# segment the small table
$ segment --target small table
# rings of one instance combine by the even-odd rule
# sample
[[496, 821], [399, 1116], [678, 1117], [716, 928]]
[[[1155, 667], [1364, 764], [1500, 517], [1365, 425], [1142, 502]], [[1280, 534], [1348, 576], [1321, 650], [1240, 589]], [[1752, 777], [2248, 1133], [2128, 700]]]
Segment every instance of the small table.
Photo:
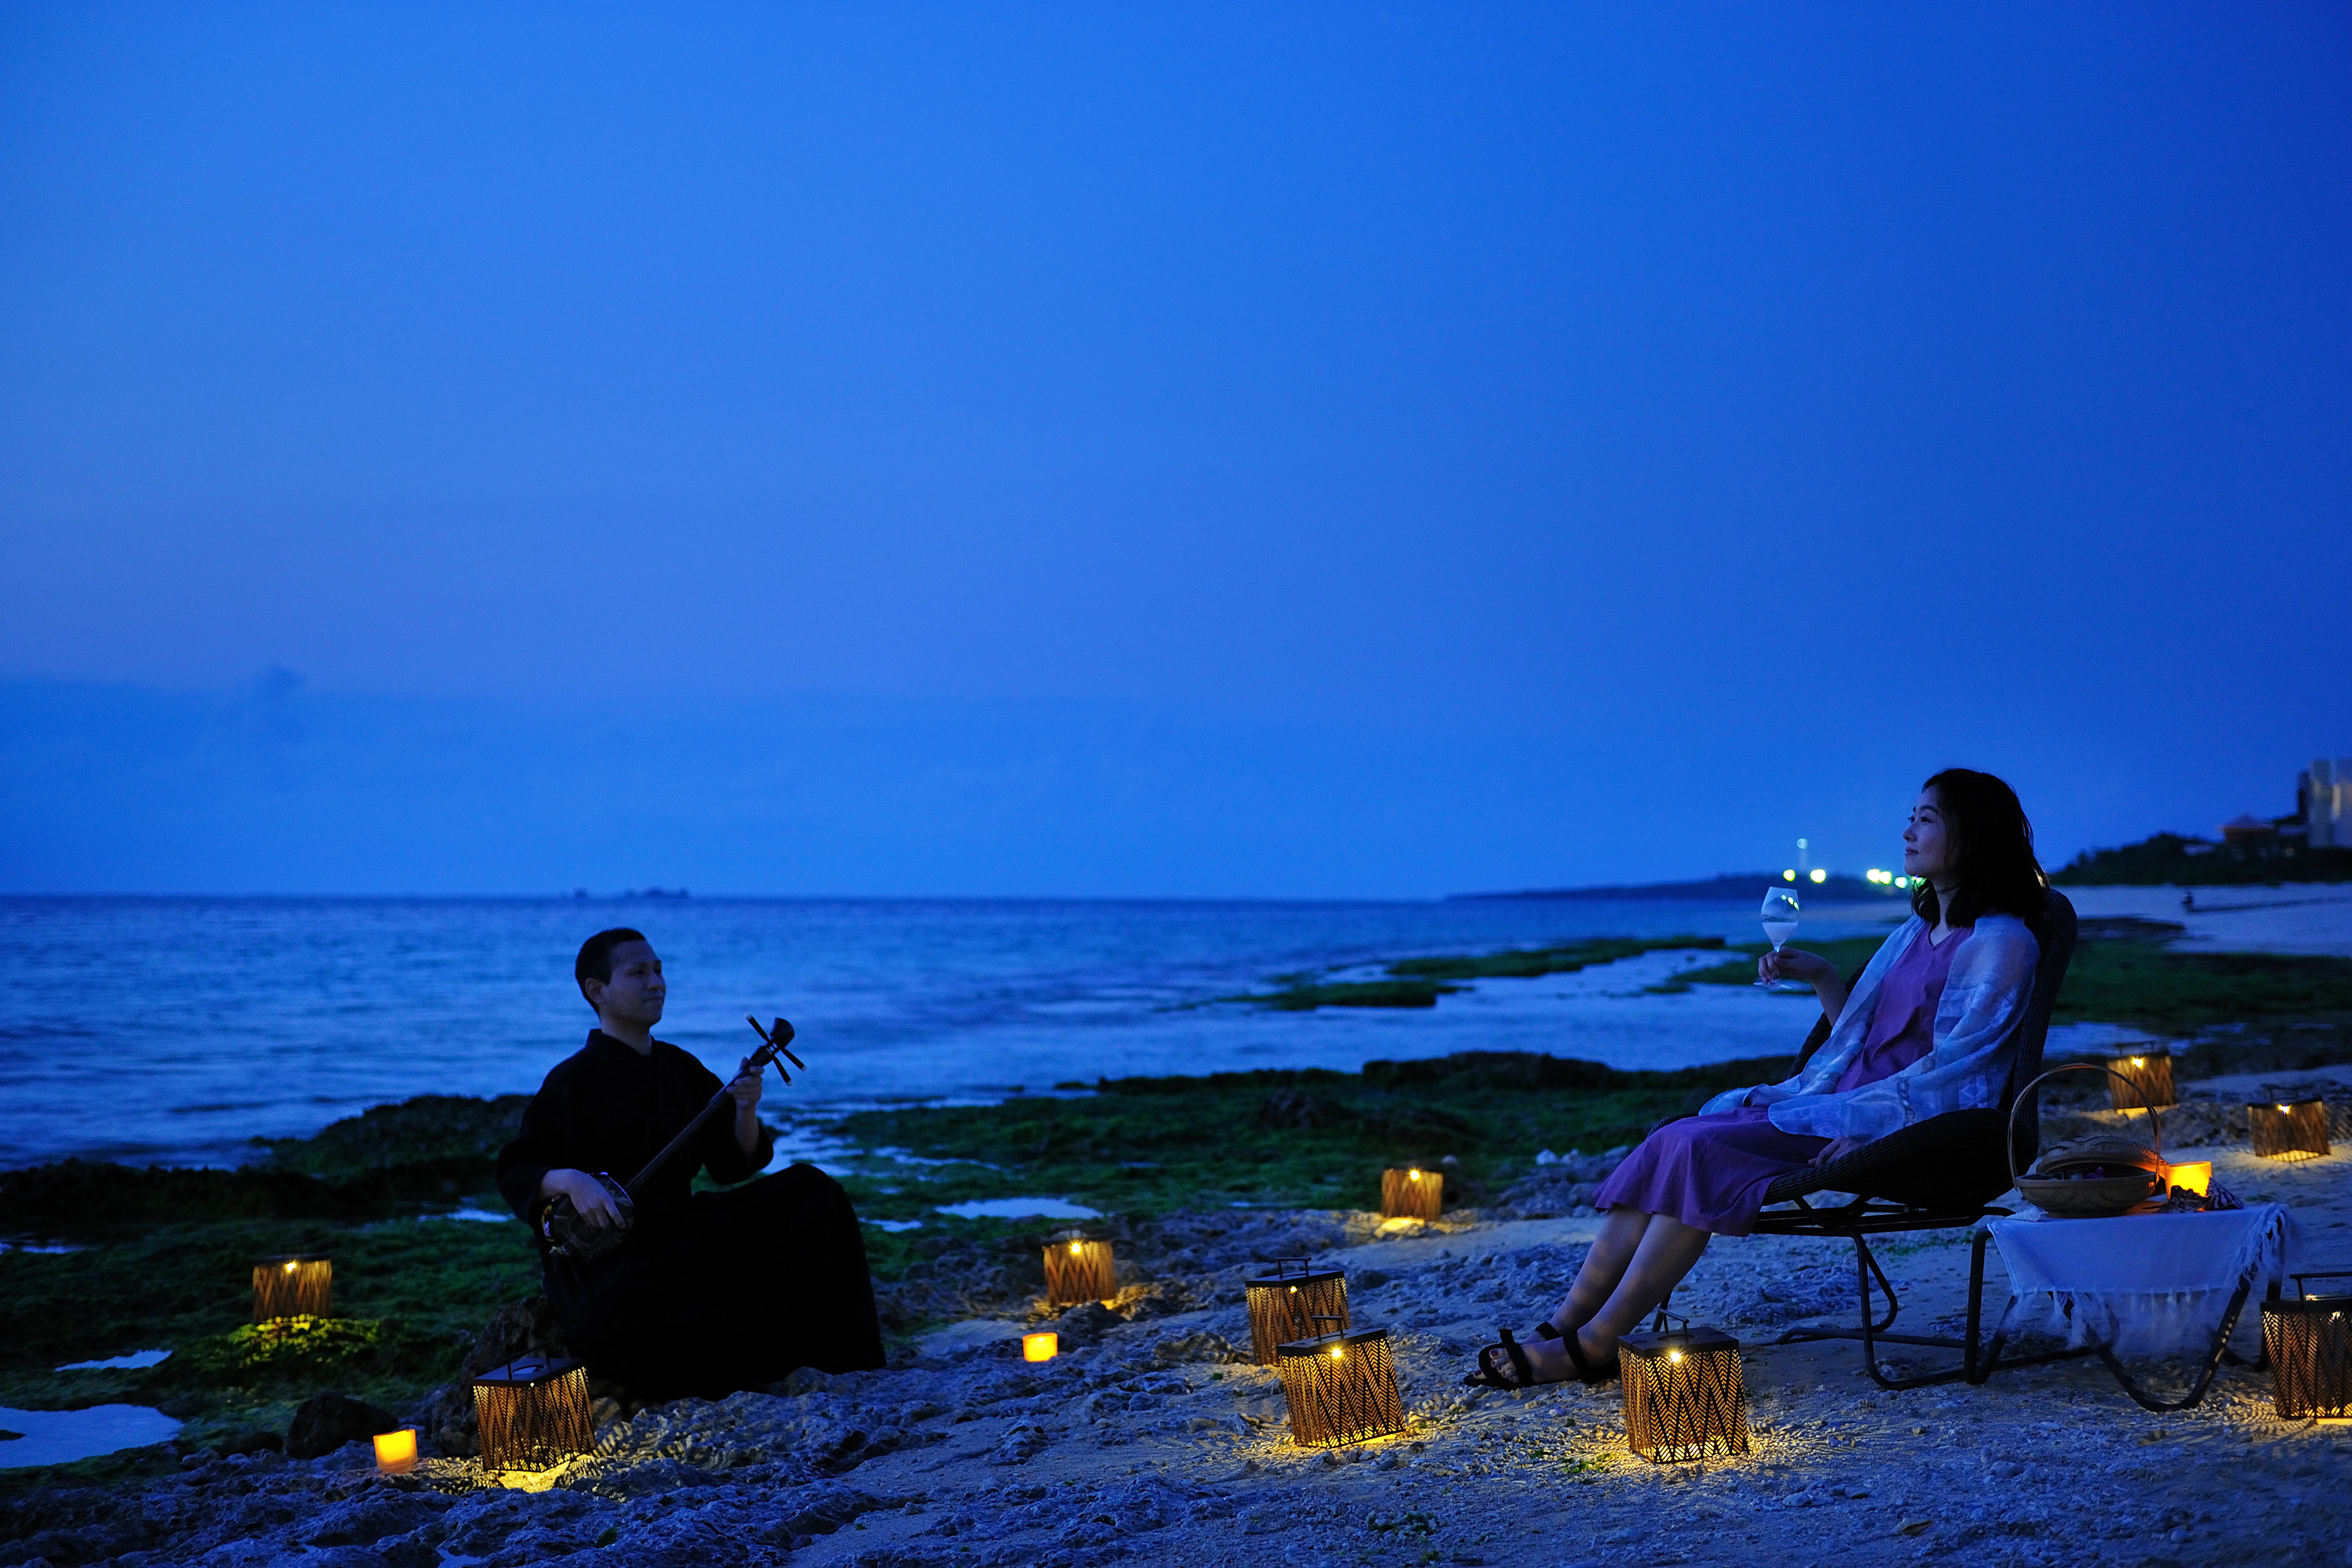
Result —
[[[2135, 1215], [2102, 1219], [2059, 1219], [2037, 1213], [1985, 1224], [2011, 1279], [2012, 1294], [1984, 1360], [1976, 1363], [1969, 1381], [1979, 1384], [1995, 1370], [2096, 1354], [2136, 1403], [2151, 1411], [2176, 1411], [2198, 1405], [2222, 1361], [2239, 1362], [2227, 1344], [2257, 1279], [2276, 1297], [2291, 1251], [2300, 1244], [2300, 1226], [2284, 1205], [2263, 1204], [2241, 1209], [2205, 1213]], [[2124, 1367], [2121, 1354], [2197, 1352], [2202, 1361], [2192, 1391], [2183, 1399], [2166, 1403], [2151, 1396]], [[2038, 1321], [2067, 1335], [2068, 1349], [2005, 1360], [2000, 1355], [2010, 1331]]]

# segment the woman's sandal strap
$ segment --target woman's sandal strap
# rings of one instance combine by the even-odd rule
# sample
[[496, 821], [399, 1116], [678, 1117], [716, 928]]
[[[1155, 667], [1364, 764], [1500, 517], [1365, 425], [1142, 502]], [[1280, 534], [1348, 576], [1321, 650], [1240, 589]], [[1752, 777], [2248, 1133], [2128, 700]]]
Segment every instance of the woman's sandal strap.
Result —
[[[1482, 1350], [1478, 1358], [1478, 1371], [1465, 1377], [1465, 1384], [1486, 1386], [1507, 1390], [1519, 1390], [1538, 1386], [1531, 1362], [1509, 1328], [1500, 1329], [1500, 1342]], [[1507, 1381], [1489, 1364], [1489, 1353], [1496, 1350], [1502, 1350], [1510, 1361], [1518, 1381]]]
[[1588, 1384], [1596, 1384], [1605, 1381], [1615, 1373], [1613, 1368], [1596, 1366], [1582, 1351], [1579, 1335], [1572, 1332], [1560, 1335], [1562, 1347], [1572, 1367], [1575, 1381]]

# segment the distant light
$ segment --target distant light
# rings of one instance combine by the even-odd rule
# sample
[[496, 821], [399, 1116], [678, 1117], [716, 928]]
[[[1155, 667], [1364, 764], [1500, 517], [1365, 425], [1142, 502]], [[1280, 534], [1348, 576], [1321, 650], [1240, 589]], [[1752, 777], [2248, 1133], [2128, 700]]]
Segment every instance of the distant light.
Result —
[[1893, 879], [1893, 886], [1898, 889], [1907, 889], [1911, 884], [1911, 879], [1904, 876], [1897, 876]]
[[1782, 874], [1784, 880], [1794, 882], [1797, 878], [1797, 873], [1793, 868], [1784, 869]]
[[1811, 880], [1816, 884], [1825, 883], [1828, 873], [1822, 868], [1814, 868], [1809, 873]]

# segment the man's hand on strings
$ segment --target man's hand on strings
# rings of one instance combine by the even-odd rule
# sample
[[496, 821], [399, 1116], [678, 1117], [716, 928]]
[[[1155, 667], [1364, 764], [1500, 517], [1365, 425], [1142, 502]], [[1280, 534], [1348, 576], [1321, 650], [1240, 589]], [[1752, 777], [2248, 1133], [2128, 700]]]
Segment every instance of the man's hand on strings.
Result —
[[740, 1074], [727, 1086], [727, 1091], [735, 1100], [739, 1115], [755, 1113], [761, 1099], [764, 1084], [764, 1074], [761, 1070]]
[[621, 1215], [607, 1189], [596, 1177], [583, 1171], [563, 1168], [550, 1171], [542, 1179], [539, 1194], [543, 1199], [560, 1195], [570, 1198], [577, 1211], [593, 1225], [605, 1227], [621, 1224]]

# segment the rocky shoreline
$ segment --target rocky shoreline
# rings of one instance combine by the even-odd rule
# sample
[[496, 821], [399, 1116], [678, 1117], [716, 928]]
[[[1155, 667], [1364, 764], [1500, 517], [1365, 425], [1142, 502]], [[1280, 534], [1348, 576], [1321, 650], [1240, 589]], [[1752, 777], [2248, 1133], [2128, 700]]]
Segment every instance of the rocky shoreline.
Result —
[[[1497, 1322], [1528, 1323], [1563, 1290], [1598, 1223], [1591, 1216], [1508, 1217], [1497, 1209], [1425, 1226], [1344, 1211], [1192, 1212], [1125, 1232], [1135, 1279], [1116, 1300], [1047, 1317], [1034, 1302], [998, 1300], [964, 1258], [908, 1287], [965, 1297], [979, 1311], [929, 1335], [888, 1370], [836, 1376], [803, 1373], [768, 1391], [638, 1409], [606, 1396], [594, 1453], [514, 1490], [458, 1454], [429, 1458], [410, 1477], [378, 1478], [358, 1443], [307, 1463], [273, 1452], [191, 1454], [181, 1475], [141, 1489], [52, 1489], [14, 1504], [0, 1563], [354, 1567], [796, 1564], [814, 1568], [1083, 1568], [1135, 1558], [1206, 1568], [1242, 1558], [1303, 1565], [1912, 1563], [2099, 1565], [2344, 1561], [2352, 1524], [2352, 1444], [2341, 1429], [2278, 1421], [2263, 1375], [2228, 1368], [2198, 1409], [2156, 1416], [2131, 1405], [2094, 1361], [2004, 1372], [1986, 1384], [1885, 1394], [1864, 1378], [1853, 1343], [1769, 1344], [1788, 1325], [1843, 1322], [1853, 1309], [1852, 1253], [1831, 1242], [1758, 1237], [1716, 1245], [1678, 1295], [1675, 1306], [1744, 1340], [1754, 1451], [1706, 1465], [1652, 1467], [1625, 1452], [1615, 1384], [1506, 1393], [1463, 1388], [1458, 1378]], [[1405, 1435], [1328, 1453], [1290, 1445], [1278, 1380], [1247, 1363], [1239, 1281], [1264, 1258], [1301, 1253], [1347, 1268], [1358, 1324], [1390, 1328], [1412, 1426]], [[2294, 1205], [2318, 1257], [2352, 1256], [2347, 1155], [2283, 1166], [2224, 1147], [2205, 1152], [2233, 1187]], [[1932, 1233], [1881, 1250], [1905, 1300], [1904, 1329], [1948, 1324], [1963, 1302], [1966, 1233]], [[535, 1318], [521, 1307], [486, 1331], [477, 1357], [531, 1342]], [[1058, 1329], [1064, 1353], [1038, 1366], [1021, 1361], [1017, 1333], [1043, 1322]], [[1536, 1173], [1564, 1198], [1588, 1168], [1564, 1160]], [[434, 1424], [435, 1447], [469, 1448], [460, 1422]], [[1544, 1203], [1515, 1188], [1515, 1213]]]

